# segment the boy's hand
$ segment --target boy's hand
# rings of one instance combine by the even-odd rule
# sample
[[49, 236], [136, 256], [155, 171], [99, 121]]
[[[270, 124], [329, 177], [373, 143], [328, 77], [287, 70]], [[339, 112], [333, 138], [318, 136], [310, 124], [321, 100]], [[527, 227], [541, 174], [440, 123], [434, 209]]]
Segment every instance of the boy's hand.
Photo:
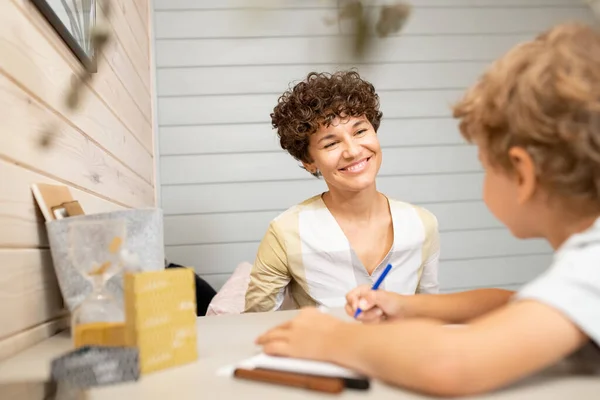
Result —
[[366, 323], [377, 323], [389, 319], [395, 319], [409, 316], [408, 307], [408, 302], [409, 296], [404, 296], [391, 292], [380, 290], [372, 290], [371, 286], [367, 285], [361, 285], [348, 293], [346, 299], [347, 303], [345, 307], [346, 313], [353, 318], [356, 311], [359, 306], [362, 311], [356, 319]]
[[262, 346], [265, 353], [270, 355], [312, 359], [322, 361], [333, 361], [333, 356], [342, 344], [339, 335], [343, 338], [342, 328], [345, 324], [340, 320], [313, 308], [302, 309], [295, 318], [267, 331], [256, 339], [256, 344]]

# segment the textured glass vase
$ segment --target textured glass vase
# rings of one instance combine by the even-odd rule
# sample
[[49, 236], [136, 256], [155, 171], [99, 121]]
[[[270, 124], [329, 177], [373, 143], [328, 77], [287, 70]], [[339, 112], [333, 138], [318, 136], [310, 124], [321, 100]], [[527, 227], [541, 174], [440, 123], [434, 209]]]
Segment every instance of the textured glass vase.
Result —
[[125, 319], [124, 312], [121, 306], [107, 289], [106, 282], [121, 270], [122, 262], [120, 257], [126, 235], [125, 221], [118, 219], [97, 221], [78, 221], [70, 225], [68, 232], [69, 252], [73, 264], [77, 269], [92, 285], [92, 290], [80, 304], [73, 311], [71, 319], [71, 331], [75, 347], [86, 345], [101, 345], [108, 335], [115, 335], [115, 330], [120, 331]]

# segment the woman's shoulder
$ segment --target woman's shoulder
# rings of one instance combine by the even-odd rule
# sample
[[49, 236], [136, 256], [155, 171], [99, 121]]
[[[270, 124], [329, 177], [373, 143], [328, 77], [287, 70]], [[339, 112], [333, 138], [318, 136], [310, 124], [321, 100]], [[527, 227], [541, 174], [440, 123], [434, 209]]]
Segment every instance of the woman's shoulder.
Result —
[[426, 228], [433, 229], [437, 229], [438, 222], [435, 214], [426, 208], [418, 205], [413, 204], [408, 202], [402, 201], [388, 197], [388, 201], [390, 205], [390, 209], [392, 212], [404, 210], [410, 210], [419, 218]]
[[287, 226], [296, 225], [299, 217], [302, 212], [324, 208], [325, 206], [321, 198], [321, 194], [317, 194], [289, 208], [278, 215], [272, 219], [271, 224], [279, 227], [283, 229]]

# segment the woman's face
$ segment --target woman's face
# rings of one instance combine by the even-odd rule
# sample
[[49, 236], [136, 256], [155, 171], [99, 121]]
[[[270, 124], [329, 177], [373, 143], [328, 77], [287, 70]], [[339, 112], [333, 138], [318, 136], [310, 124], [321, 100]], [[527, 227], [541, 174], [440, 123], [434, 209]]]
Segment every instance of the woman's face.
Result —
[[335, 189], [346, 191], [360, 191], [375, 184], [376, 176], [380, 168], [382, 159], [381, 149], [376, 132], [370, 122], [364, 117], [349, 117], [344, 119], [336, 118], [330, 126], [321, 125], [317, 132], [310, 137], [309, 152], [312, 162], [308, 163], [303, 163], [305, 168], [311, 172], [320, 171], [330, 190]]

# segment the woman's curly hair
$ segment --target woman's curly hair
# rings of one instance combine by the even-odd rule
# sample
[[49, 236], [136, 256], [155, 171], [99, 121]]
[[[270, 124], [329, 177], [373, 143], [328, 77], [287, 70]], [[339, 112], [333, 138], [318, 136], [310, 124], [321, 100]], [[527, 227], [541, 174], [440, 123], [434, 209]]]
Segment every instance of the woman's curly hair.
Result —
[[514, 170], [509, 155], [510, 148], [517, 145], [526, 149], [534, 161], [538, 181], [551, 192], [566, 197], [575, 197], [596, 201], [600, 200], [600, 34], [592, 28], [582, 24], [570, 23], [556, 26], [532, 40], [520, 44], [494, 63], [454, 108], [454, 116], [460, 119], [460, 131], [467, 140], [482, 144], [492, 165], [498, 166], [510, 173]]
[[287, 151], [299, 161], [310, 162], [310, 157], [308, 152], [310, 135], [314, 134], [321, 125], [329, 126], [336, 117], [356, 117], [365, 116], [377, 132], [383, 114], [379, 110], [379, 98], [372, 84], [362, 79], [356, 71], [340, 71], [333, 74], [312, 72], [308, 74], [306, 79], [285, 92], [279, 99], [271, 115], [272, 125], [277, 131], [281, 147]]

